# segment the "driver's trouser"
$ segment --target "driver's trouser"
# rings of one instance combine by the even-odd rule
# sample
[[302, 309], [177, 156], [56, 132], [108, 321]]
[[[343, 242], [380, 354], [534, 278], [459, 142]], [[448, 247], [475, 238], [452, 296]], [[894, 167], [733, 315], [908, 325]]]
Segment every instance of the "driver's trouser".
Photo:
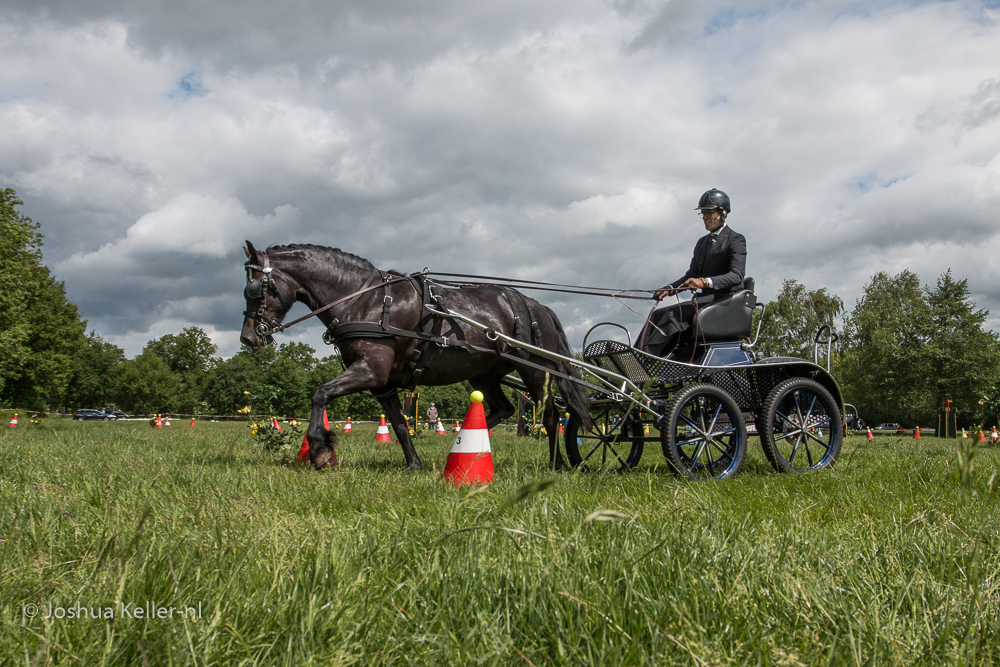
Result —
[[677, 303], [654, 311], [637, 339], [636, 347], [647, 353], [661, 357], [670, 353], [678, 343], [683, 333], [691, 328], [697, 310], [715, 301], [715, 294], [700, 294], [688, 301]]

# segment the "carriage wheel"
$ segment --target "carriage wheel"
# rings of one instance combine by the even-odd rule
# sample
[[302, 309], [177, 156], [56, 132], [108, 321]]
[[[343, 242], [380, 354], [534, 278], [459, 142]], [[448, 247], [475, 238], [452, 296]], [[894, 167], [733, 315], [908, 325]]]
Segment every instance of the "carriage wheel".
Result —
[[775, 469], [780, 472], [802, 471], [830, 467], [839, 455], [843, 439], [843, 422], [839, 408], [829, 391], [816, 381], [805, 378], [791, 378], [780, 383], [771, 391], [763, 405], [760, 430], [762, 448]]
[[735, 476], [742, 469], [747, 451], [747, 432], [741, 410], [732, 397], [723, 389], [710, 384], [694, 384], [680, 391], [667, 406], [661, 433], [661, 441], [667, 462], [676, 474], [691, 480], [723, 479]]
[[584, 470], [625, 471], [637, 466], [643, 452], [643, 426], [640, 422], [629, 420], [616, 426], [611, 423], [612, 410], [605, 410], [602, 414], [593, 416], [593, 426], [589, 432], [579, 432], [577, 424], [571, 422], [567, 427], [564, 436], [565, 448], [571, 465]]

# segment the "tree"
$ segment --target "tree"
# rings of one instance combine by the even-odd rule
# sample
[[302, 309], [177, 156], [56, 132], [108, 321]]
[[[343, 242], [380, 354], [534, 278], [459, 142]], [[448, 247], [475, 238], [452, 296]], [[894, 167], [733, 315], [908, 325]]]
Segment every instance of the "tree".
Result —
[[217, 347], [203, 330], [197, 327], [187, 327], [179, 334], [167, 334], [148, 343], [145, 349], [165, 361], [175, 376], [175, 388], [176, 394], [172, 402], [173, 410], [185, 413], [200, 413], [202, 405], [202, 388], [206, 377], [206, 373], [212, 363], [212, 356], [217, 351]]
[[829, 325], [834, 332], [835, 320], [843, 311], [843, 302], [837, 295], [829, 293], [824, 287], [810, 292], [795, 280], [785, 280], [781, 290], [773, 301], [766, 304], [761, 330], [756, 349], [761, 356], [787, 356], [811, 359], [813, 355], [815, 335], [821, 326]]
[[73, 408], [98, 407], [108, 405], [116, 399], [122, 366], [125, 359], [124, 351], [116, 346], [105, 341], [92, 331], [77, 351], [75, 358], [77, 370], [67, 386], [65, 404]]
[[117, 405], [126, 411], [147, 414], [177, 411], [177, 402], [179, 379], [164, 360], [147, 348], [133, 360], [123, 362], [121, 370], [121, 379], [117, 394]]
[[39, 225], [15, 209], [24, 203], [17, 198], [14, 189], [0, 189], [0, 283], [4, 286], [0, 293], [0, 399], [24, 407], [51, 407], [61, 402], [70, 379], [76, 371], [74, 357], [83, 341], [86, 324], [80, 318], [76, 305], [66, 299], [64, 283], [55, 280], [41, 261], [42, 236], [38, 231]]
[[201, 328], [195, 327], [189, 327], [182, 330], [181, 334], [167, 334], [158, 339], [154, 339], [147, 344], [146, 348], [167, 362], [172, 371], [180, 373], [193, 372], [204, 372], [208, 370], [212, 357], [218, 348]]
[[864, 289], [863, 294], [845, 323], [844, 331], [846, 351], [842, 360], [842, 381], [852, 402], [856, 403], [869, 420], [881, 419], [915, 423], [919, 415], [927, 413], [927, 398], [925, 394], [925, 380], [926, 370], [924, 346], [927, 341], [926, 328], [922, 323], [928, 316], [928, 308], [916, 274], [906, 270], [895, 276], [880, 271]]
[[925, 290], [929, 313], [924, 322], [924, 337], [928, 341], [924, 349], [929, 397], [935, 410], [941, 410], [948, 399], [952, 400], [954, 408], [967, 417], [979, 412], [979, 400], [990, 391], [1000, 360], [1000, 344], [996, 333], [984, 330], [983, 326], [989, 314], [988, 310], [976, 308], [969, 295], [967, 280], [956, 281], [949, 270], [937, 279], [935, 288]]
[[904, 422], [908, 425], [934, 423], [936, 413], [950, 398], [955, 409], [968, 418], [981, 411], [980, 400], [990, 392], [1000, 360], [1000, 343], [996, 334], [983, 329], [989, 313], [984, 309], [977, 310], [969, 295], [967, 280], [956, 281], [949, 270], [938, 279], [934, 288], [920, 286], [918, 277], [908, 270], [892, 277], [882, 271], [874, 276], [845, 325], [846, 348], [843, 359], [841, 379], [850, 397], [872, 418]]

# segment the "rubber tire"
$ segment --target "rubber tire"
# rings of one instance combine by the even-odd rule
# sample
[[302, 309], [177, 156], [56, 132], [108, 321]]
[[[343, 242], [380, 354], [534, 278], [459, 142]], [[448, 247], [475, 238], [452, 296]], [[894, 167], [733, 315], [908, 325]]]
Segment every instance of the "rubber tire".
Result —
[[[584, 460], [577, 443], [578, 431], [578, 425], [571, 421], [564, 432], [564, 445], [571, 466], [586, 471], [601, 469], [596, 466], [588, 466]], [[644, 445], [642, 441], [633, 440], [630, 450], [624, 457], [624, 463], [614, 468], [620, 473], [634, 468], [638, 463], [643, 453]], [[636, 436], [630, 432], [626, 434], [624, 429], [638, 429], [642, 431], [641, 423], [628, 422], [622, 426], [623, 440]], [[585, 445], [586, 453], [592, 448]], [[598, 456], [596, 451], [594, 457]], [[617, 456], [613, 460], [617, 461]]]
[[[762, 447], [766, 456], [776, 471], [783, 473], [822, 469], [832, 466], [838, 457], [843, 444], [844, 430], [843, 417], [834, 399], [828, 390], [816, 381], [806, 378], [791, 378], [776, 385], [766, 398], [761, 410], [761, 418], [758, 425]], [[830, 445], [822, 458], [816, 463], [804, 468], [794, 465], [788, 461], [780, 450], [775, 439], [775, 416], [781, 401], [791, 393], [797, 391], [806, 390], [812, 393], [818, 398], [827, 414], [831, 416], [829, 425]], [[807, 445], [807, 457], [811, 453]], [[808, 436], [804, 441], [808, 443]]]
[[[661, 429], [661, 441], [665, 458], [672, 471], [679, 476], [692, 481], [720, 480], [734, 477], [742, 470], [748, 449], [748, 437], [741, 409], [729, 393], [717, 386], [709, 384], [693, 384], [684, 388], [667, 404]], [[735, 428], [735, 442], [728, 443], [726, 454], [731, 458], [723, 471], [716, 473], [709, 468], [710, 476], [696, 475], [688, 457], [683, 451], [676, 440], [677, 426], [685, 407], [700, 396], [706, 396], [719, 402]]]

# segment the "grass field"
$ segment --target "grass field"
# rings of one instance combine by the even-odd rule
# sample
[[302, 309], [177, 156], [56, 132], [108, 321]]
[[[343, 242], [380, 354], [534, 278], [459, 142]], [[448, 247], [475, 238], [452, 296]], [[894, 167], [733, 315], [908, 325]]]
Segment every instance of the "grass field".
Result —
[[[497, 483], [472, 493], [441, 484], [436, 473], [407, 474], [398, 445], [373, 445], [373, 427], [362, 427], [341, 443], [342, 468], [318, 473], [259, 450], [242, 424], [186, 424], [156, 431], [140, 423], [77, 423], [52, 418], [41, 425], [0, 432], [0, 664], [132, 665], [543, 664], [835, 665], [988, 664], [1000, 663], [1000, 448], [961, 452], [956, 440], [850, 437], [835, 470], [785, 477], [772, 472], [754, 439], [745, 470], [736, 480], [695, 485], [678, 481], [665, 469], [661, 452], [647, 450], [640, 470], [626, 474], [550, 474], [544, 445], [498, 431], [493, 440]], [[416, 444], [426, 464], [441, 469], [452, 437], [428, 435]], [[69, 618], [81, 607], [113, 618]], [[174, 617], [144, 617], [153, 606]]]

